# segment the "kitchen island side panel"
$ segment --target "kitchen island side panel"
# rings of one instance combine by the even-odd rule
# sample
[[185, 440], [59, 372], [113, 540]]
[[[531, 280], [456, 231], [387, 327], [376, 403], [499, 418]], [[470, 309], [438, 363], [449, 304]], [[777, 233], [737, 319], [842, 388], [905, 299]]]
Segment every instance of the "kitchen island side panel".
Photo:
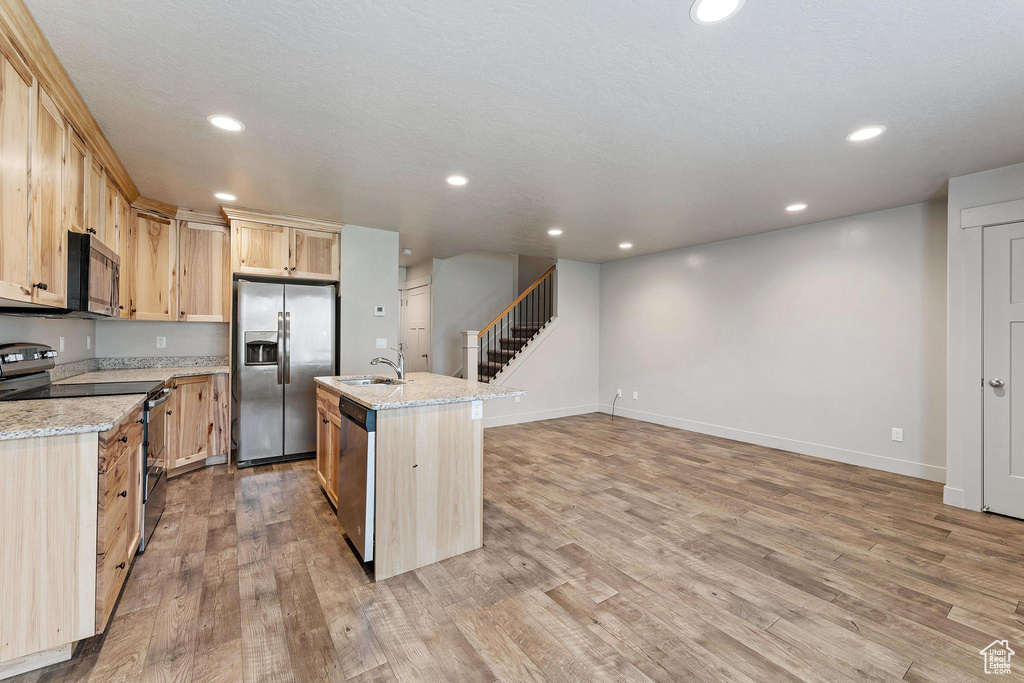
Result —
[[483, 422], [472, 418], [470, 401], [377, 411], [375, 579], [381, 580], [481, 547], [483, 542]]

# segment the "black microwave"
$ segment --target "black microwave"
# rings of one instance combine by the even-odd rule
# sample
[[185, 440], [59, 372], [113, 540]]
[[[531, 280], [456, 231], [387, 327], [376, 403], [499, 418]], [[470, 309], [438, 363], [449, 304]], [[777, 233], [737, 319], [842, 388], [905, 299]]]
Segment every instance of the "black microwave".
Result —
[[91, 234], [68, 232], [68, 242], [67, 314], [89, 317], [119, 316], [119, 295], [120, 261], [119, 256], [104, 245]]

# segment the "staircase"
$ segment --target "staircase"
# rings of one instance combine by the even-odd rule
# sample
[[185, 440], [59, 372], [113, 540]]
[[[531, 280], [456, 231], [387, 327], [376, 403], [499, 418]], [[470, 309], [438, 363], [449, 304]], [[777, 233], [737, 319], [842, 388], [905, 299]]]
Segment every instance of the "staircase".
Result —
[[554, 318], [554, 302], [555, 266], [553, 266], [529, 287], [511, 304], [478, 334], [478, 381], [490, 382], [512, 362], [522, 351]]

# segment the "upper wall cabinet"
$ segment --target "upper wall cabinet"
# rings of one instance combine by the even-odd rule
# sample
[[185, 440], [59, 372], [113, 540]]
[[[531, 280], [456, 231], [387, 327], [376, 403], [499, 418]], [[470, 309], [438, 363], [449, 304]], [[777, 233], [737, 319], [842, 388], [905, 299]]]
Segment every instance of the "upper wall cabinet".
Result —
[[288, 242], [288, 228], [278, 225], [258, 223], [246, 221], [234, 221], [232, 229], [233, 242], [232, 251], [233, 272], [269, 276], [285, 276], [289, 275]]
[[178, 320], [212, 322], [230, 322], [231, 283], [230, 262], [230, 235], [228, 227], [180, 220], [178, 236], [178, 260], [179, 278], [178, 301]]
[[336, 280], [340, 279], [340, 233], [298, 228], [290, 228], [290, 274], [295, 277], [317, 279]]
[[32, 184], [33, 199], [31, 220], [32, 254], [31, 276], [34, 302], [54, 306], [64, 307], [66, 300], [67, 257], [67, 234], [64, 228], [63, 175], [65, 130], [64, 117], [48, 94], [41, 88], [36, 87], [35, 134], [33, 139]]
[[233, 273], [337, 281], [340, 277], [340, 232], [343, 225], [339, 223], [227, 206], [223, 206], [222, 211], [231, 223], [231, 269]]
[[131, 318], [130, 305], [130, 285], [132, 273], [128, 247], [129, 237], [131, 230], [131, 206], [122, 194], [118, 194], [116, 205], [115, 219], [117, 227], [118, 239], [116, 251], [120, 258], [119, 297], [119, 317], [126, 318]]
[[91, 163], [90, 156], [86, 144], [70, 124], [66, 124], [65, 157], [64, 177], [65, 183], [65, 229], [83, 234], [86, 230], [86, 208], [87, 194], [86, 189], [88, 169]]
[[104, 175], [103, 166], [92, 158], [86, 168], [86, 232], [96, 236], [106, 245], [108, 243], [103, 234], [104, 196]]
[[110, 249], [118, 253], [118, 246], [120, 238], [117, 220], [117, 200], [120, 194], [118, 188], [108, 176], [104, 176], [103, 208], [101, 241]]
[[31, 301], [32, 293], [30, 274], [29, 191], [31, 137], [32, 79], [25, 66], [19, 61], [17, 65], [0, 53], [0, 168], [0, 298], [24, 302]]
[[145, 320], [177, 320], [175, 289], [175, 280], [177, 253], [175, 222], [153, 215], [138, 213], [129, 232], [127, 259], [131, 280], [129, 288], [130, 318]]

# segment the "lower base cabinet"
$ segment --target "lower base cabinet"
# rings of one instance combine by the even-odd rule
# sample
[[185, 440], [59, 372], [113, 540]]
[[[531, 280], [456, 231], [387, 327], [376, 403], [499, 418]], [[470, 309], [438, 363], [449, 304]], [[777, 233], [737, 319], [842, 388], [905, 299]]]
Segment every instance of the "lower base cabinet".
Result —
[[338, 471], [341, 442], [341, 418], [337, 408], [339, 396], [318, 387], [317, 402], [317, 423], [316, 468], [318, 480], [327, 497], [336, 508], [338, 504]]
[[230, 445], [229, 406], [230, 395], [228, 374], [172, 378], [166, 385], [171, 391], [171, 397], [164, 405], [167, 412], [165, 445], [168, 476], [173, 477], [206, 465], [211, 457], [227, 456]]
[[138, 548], [141, 533], [143, 413], [141, 406], [115, 428], [99, 434], [96, 555], [96, 633], [101, 633], [105, 628]]

